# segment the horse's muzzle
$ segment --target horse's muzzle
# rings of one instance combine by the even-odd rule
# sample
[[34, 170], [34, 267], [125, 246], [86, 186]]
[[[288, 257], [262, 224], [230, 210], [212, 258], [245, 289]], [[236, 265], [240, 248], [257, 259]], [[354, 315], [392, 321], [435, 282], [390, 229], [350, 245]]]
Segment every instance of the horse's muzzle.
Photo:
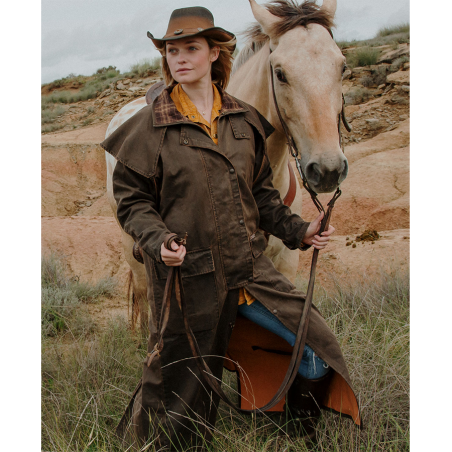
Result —
[[348, 172], [348, 162], [345, 156], [341, 156], [340, 161], [333, 165], [320, 162], [312, 160], [306, 165], [305, 173], [310, 187], [317, 193], [329, 193], [335, 190], [347, 176]]

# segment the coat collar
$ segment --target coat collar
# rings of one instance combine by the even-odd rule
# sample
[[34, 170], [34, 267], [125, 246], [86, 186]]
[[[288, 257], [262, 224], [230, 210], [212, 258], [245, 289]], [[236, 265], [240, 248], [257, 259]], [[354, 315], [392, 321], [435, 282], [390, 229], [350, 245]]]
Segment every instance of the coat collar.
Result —
[[[153, 103], [154, 118], [153, 123], [154, 127], [165, 126], [183, 123], [190, 123], [192, 122], [179, 112], [176, 106], [170, 96], [173, 87], [171, 86], [164, 89], [162, 93], [157, 97]], [[226, 115], [250, 111], [246, 106], [242, 105], [232, 96], [227, 93], [220, 87], [216, 85], [219, 92], [222, 98], [222, 106], [220, 114], [220, 117]]]

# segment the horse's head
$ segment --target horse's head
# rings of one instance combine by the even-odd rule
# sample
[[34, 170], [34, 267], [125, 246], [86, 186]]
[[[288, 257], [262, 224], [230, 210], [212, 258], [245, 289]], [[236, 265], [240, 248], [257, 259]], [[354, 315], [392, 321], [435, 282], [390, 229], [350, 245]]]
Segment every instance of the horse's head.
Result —
[[[345, 66], [345, 59], [328, 30], [332, 25], [336, 7], [336, 0], [324, 0], [322, 7], [317, 7], [312, 1], [298, 5], [291, 0], [277, 0], [265, 8], [254, 1], [250, 0], [253, 14], [263, 31], [270, 39], [270, 60], [273, 70], [275, 93], [281, 114], [300, 152], [303, 170], [311, 187], [318, 193], [332, 192], [347, 177], [348, 164], [339, 144], [338, 127], [338, 120], [342, 107], [341, 79]], [[284, 133], [274, 107], [271, 121], [278, 131]]]

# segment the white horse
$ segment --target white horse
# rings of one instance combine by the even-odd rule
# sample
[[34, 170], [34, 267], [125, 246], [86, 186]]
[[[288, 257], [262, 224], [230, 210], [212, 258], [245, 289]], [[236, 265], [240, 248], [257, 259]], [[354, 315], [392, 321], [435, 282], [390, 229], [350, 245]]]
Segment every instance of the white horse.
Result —
[[[274, 89], [281, 114], [300, 152], [302, 167], [311, 187], [318, 193], [332, 192], [347, 177], [348, 165], [339, 143], [338, 120], [342, 107], [341, 79], [345, 66], [345, 59], [329, 32], [336, 10], [336, 0], [324, 0], [321, 9], [311, 1], [298, 5], [292, 0], [276, 0], [265, 8], [253, 0], [249, 0], [253, 14], [258, 23], [248, 31], [249, 40], [236, 58], [227, 92], [254, 106], [276, 129], [267, 141], [268, 153], [273, 172], [273, 182], [283, 198], [289, 190], [290, 173], [288, 167], [289, 155], [284, 132], [278, 117], [273, 99], [271, 80], [271, 66], [274, 72]], [[146, 330], [148, 321], [146, 297], [146, 286], [144, 266], [136, 261], [132, 255], [133, 239], [122, 230], [123, 245], [126, 259], [130, 266], [133, 292], [133, 307], [139, 307], [142, 330]], [[271, 236], [265, 253], [274, 263], [275, 267], [289, 279], [294, 281], [298, 265], [298, 250], [292, 251], [286, 248], [280, 240]], [[128, 104], [115, 115], [106, 132], [106, 137], [130, 117], [146, 105], [144, 96]], [[116, 203], [113, 196], [112, 176], [116, 161], [110, 154], [106, 153], [107, 167], [107, 196], [116, 218]], [[295, 181], [296, 194], [291, 207], [293, 212], [301, 214], [301, 189]]]

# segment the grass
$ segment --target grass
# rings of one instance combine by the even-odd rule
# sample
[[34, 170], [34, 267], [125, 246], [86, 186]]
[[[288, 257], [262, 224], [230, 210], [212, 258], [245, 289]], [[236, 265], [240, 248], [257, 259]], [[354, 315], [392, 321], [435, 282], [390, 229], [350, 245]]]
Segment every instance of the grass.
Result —
[[353, 47], [374, 47], [386, 45], [391, 45], [410, 42], [410, 35], [409, 24], [404, 23], [404, 24], [395, 25], [390, 27], [385, 27], [379, 30], [374, 38], [363, 40], [340, 41], [336, 41], [336, 44], [342, 49]]
[[102, 296], [109, 296], [114, 293], [115, 283], [113, 279], [109, 277], [99, 280], [96, 284], [80, 281], [77, 276], [73, 277], [68, 276], [68, 269], [63, 258], [55, 254], [50, 254], [41, 258], [41, 330], [44, 337], [57, 335], [70, 329], [75, 335], [93, 331], [93, 323], [83, 308], [82, 304], [92, 302]]
[[60, 88], [58, 87], [69, 88], [74, 82], [76, 88], [81, 88], [76, 91], [65, 89], [58, 91], [54, 91], [50, 94], [42, 96], [42, 104], [45, 105], [61, 103], [73, 103], [93, 99], [110, 86], [110, 84], [124, 78], [120, 73], [120, 71], [110, 66], [109, 68], [101, 68], [96, 73], [89, 77], [82, 76], [70, 77], [57, 80], [49, 84], [51, 88]]
[[379, 30], [377, 34], [378, 37], [383, 37], [396, 34], [403, 33], [409, 33], [410, 31], [410, 24], [408, 23], [404, 23], [400, 24], [387, 27], [384, 27]]
[[373, 94], [373, 91], [365, 87], [353, 87], [344, 95], [345, 105], [356, 105], [365, 102], [371, 98]]
[[[364, 277], [352, 283], [336, 280], [336, 289], [329, 294], [320, 288], [316, 290], [315, 301], [341, 345], [361, 408], [365, 428], [360, 431], [351, 422], [324, 411], [317, 429], [318, 445], [316, 451], [328, 452], [399, 451], [409, 450], [409, 275], [399, 270], [391, 272], [381, 271], [372, 277]], [[88, 338], [78, 337], [68, 345], [60, 336], [56, 338], [45, 337], [42, 344], [42, 450], [63, 451], [119, 451], [124, 449], [113, 431], [141, 374], [141, 366], [145, 353], [123, 319], [116, 319], [106, 329]], [[234, 450], [239, 452], [258, 451], [308, 451], [306, 444], [296, 436], [289, 436], [275, 427], [270, 418], [239, 415], [221, 403], [213, 441], [207, 450], [214, 451]], [[235, 387], [234, 375], [224, 371], [224, 382]], [[64, 282], [61, 273], [53, 271], [53, 279]], [[303, 281], [296, 285], [305, 287], [307, 282]], [[148, 451], [156, 451], [153, 446], [149, 445]]]
[[158, 70], [160, 67], [161, 59], [160, 57], [156, 57], [151, 60], [149, 59], [145, 59], [140, 62], [136, 63], [130, 67], [130, 73], [139, 77], [143, 77], [149, 75], [150, 72]]
[[366, 46], [364, 47], [360, 47], [353, 51], [347, 53], [346, 58], [347, 62], [347, 66], [351, 68], [358, 67], [374, 65], [377, 63], [380, 53], [378, 49]]
[[408, 57], [404, 56], [399, 58], [398, 58], [393, 61], [390, 67], [390, 72], [395, 72], [401, 69], [404, 63], [409, 62], [410, 60]]

